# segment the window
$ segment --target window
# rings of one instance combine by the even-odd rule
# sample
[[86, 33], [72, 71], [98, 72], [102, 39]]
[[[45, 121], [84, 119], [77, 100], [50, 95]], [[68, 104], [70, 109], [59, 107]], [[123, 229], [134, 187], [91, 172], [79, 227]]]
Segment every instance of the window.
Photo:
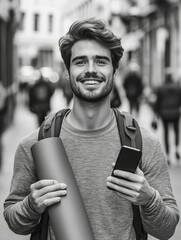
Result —
[[39, 18], [40, 18], [39, 14], [34, 14], [34, 31], [38, 31], [39, 29]]
[[48, 17], [48, 31], [51, 32], [53, 31], [53, 16], [51, 13]]
[[21, 12], [20, 21], [19, 26], [19, 30], [24, 30], [25, 14], [24, 12]]
[[39, 51], [39, 55], [38, 57], [39, 61], [39, 65], [42, 66], [46, 66], [53, 67], [53, 50], [51, 49], [42, 49]]

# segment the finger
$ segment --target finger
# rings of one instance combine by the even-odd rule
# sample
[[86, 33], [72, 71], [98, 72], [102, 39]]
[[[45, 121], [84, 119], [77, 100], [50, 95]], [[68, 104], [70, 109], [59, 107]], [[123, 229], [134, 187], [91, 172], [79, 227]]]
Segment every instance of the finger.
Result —
[[47, 186], [53, 185], [58, 183], [58, 181], [54, 180], [50, 179], [52, 180], [47, 179], [49, 180], [42, 179], [44, 180], [41, 180], [31, 185], [31, 189], [40, 189]]
[[112, 168], [116, 167], [115, 166], [115, 163], [112, 163]]
[[43, 195], [39, 197], [38, 197], [36, 193], [31, 196], [30, 199], [31, 204], [36, 211], [40, 213], [42, 213], [45, 209], [46, 207], [61, 201], [61, 197], [66, 196], [67, 192], [66, 190], [58, 190], [60, 191], [49, 192], [44, 195]]
[[107, 178], [107, 181], [119, 186], [121, 186], [125, 188], [130, 189], [134, 191], [139, 192], [140, 190], [140, 184], [126, 180], [122, 178], [119, 178], [110, 176], [110, 177]]
[[119, 178], [123, 178], [128, 180], [131, 181], [136, 182], [137, 180], [138, 175], [135, 174], [127, 171], [118, 170], [114, 170], [114, 176]]
[[124, 196], [124, 197], [127, 196], [126, 198], [129, 197], [131, 197], [132, 200], [133, 198], [135, 202], [137, 198], [138, 200], [139, 194], [139, 193], [131, 189], [126, 188], [119, 185], [117, 185], [111, 182], [107, 182], [107, 186], [113, 190], [114, 190], [124, 195], [121, 196], [125, 195]]
[[61, 202], [61, 197], [56, 197], [54, 198], [46, 199], [42, 201], [41, 205], [42, 206], [38, 208], [44, 209], [48, 207], [57, 203]]
[[40, 201], [44, 201], [45, 199], [49, 199], [58, 197], [62, 197], [66, 195], [67, 193], [67, 191], [65, 190], [58, 190], [60, 191], [50, 192], [49, 192], [41, 197], [40, 200]]
[[135, 173], [138, 175], [143, 176], [144, 176], [144, 174], [142, 170], [138, 167], [137, 168]]
[[37, 194], [39, 195], [37, 196], [42, 196], [50, 192], [50, 193], [53, 192], [58, 192], [59, 190], [63, 190], [65, 191], [67, 186], [65, 185], [67, 184], [61, 183], [55, 183], [57, 184], [47, 186], [41, 189], [39, 189]]

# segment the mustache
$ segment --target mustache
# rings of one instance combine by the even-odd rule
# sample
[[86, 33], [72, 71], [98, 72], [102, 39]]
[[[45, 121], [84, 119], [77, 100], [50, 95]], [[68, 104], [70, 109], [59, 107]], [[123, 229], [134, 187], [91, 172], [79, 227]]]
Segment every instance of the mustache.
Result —
[[103, 76], [100, 76], [96, 73], [92, 72], [89, 72], [85, 73], [82, 77], [82, 75], [77, 78], [78, 81], [85, 80], [86, 78], [86, 80], [90, 79], [94, 79], [100, 81], [104, 81], [107, 79]]

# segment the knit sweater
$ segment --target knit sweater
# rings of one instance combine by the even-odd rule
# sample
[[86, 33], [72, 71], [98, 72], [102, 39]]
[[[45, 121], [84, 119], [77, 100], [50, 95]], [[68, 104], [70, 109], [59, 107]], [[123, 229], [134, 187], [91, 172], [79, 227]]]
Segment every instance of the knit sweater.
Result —
[[[133, 218], [132, 207], [130, 202], [124, 198], [120, 197], [118, 193], [107, 188], [106, 183], [107, 177], [111, 175], [112, 169], [112, 163], [116, 161], [121, 145], [115, 118], [105, 127], [94, 131], [84, 131], [72, 128], [64, 118], [60, 136], [64, 145], [69, 161], [71, 165], [82, 196], [94, 234], [96, 240], [135, 240], [135, 233], [132, 222]], [[142, 127], [141, 130], [143, 143], [142, 166], [142, 170], [149, 184], [154, 188], [155, 194], [148, 204], [140, 207], [142, 217], [145, 230], [150, 234], [159, 239], [167, 239], [174, 233], [179, 217], [176, 201], [173, 195], [168, 170], [166, 158], [158, 139], [152, 134]], [[12, 180], [10, 192], [4, 203], [4, 216], [10, 228], [15, 232], [19, 234], [30, 234], [35, 228], [39, 222], [40, 216], [30, 207], [29, 202], [30, 185], [38, 180], [37, 174], [32, 157], [30, 147], [37, 142], [38, 129], [22, 140], [17, 149], [15, 157], [14, 173]], [[50, 223], [48, 234], [48, 240], [55, 240], [54, 234]]]

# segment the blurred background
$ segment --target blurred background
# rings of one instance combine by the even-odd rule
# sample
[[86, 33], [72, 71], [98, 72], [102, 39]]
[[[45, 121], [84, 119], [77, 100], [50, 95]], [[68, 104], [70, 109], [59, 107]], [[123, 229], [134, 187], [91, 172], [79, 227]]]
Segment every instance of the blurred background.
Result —
[[[29, 239], [29, 236], [19, 236], [10, 231], [3, 217], [3, 203], [8, 193], [13, 170], [14, 153], [19, 142], [24, 136], [38, 127], [45, 115], [60, 109], [71, 106], [72, 102], [72, 92], [66, 80], [66, 72], [59, 52], [58, 43], [59, 38], [67, 32], [72, 21], [93, 17], [101, 18], [106, 22], [115, 34], [121, 38], [124, 54], [119, 68], [115, 78], [115, 88], [112, 95], [112, 106], [125, 111], [130, 111], [141, 124], [158, 136], [167, 153], [171, 180], [175, 196], [181, 212], [181, 193], [180, 178], [181, 174], [180, 151], [180, 114], [177, 118], [178, 126], [165, 127], [165, 121], [174, 122], [174, 112], [167, 111], [169, 120], [159, 116], [161, 105], [157, 106], [158, 89], [165, 87], [167, 78], [171, 76], [172, 87], [172, 96], [167, 86], [166, 96], [168, 105], [173, 109], [175, 95], [173, 88], [180, 89], [181, 77], [181, 1], [175, 0], [75, 0], [0, 0], [0, 231], [2, 240]], [[41, 86], [42, 82], [46, 82], [46, 90], [41, 90], [38, 94], [41, 104], [35, 103], [36, 96], [31, 94], [37, 91], [31, 89], [37, 85]], [[173, 240], [179, 240], [181, 235], [181, 223], [178, 224]], [[135, 86], [127, 87], [131, 84], [125, 82], [134, 82]], [[180, 105], [176, 104], [176, 109], [180, 112]], [[135, 98], [130, 96], [137, 91]], [[177, 94], [181, 97], [181, 91]], [[169, 95], [171, 99], [168, 104]], [[37, 110], [34, 105], [39, 106]], [[155, 238], [149, 236], [150, 240]]]

